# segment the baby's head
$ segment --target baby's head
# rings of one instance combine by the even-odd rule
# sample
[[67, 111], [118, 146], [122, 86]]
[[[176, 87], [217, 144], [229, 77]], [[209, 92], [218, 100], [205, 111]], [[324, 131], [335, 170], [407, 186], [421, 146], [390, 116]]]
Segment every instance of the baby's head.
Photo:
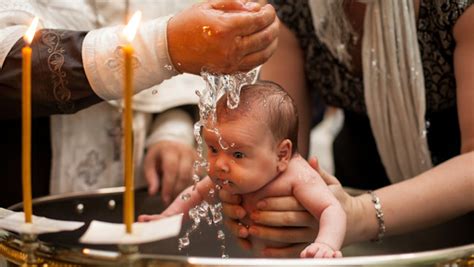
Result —
[[298, 120], [296, 108], [291, 98], [279, 85], [269, 82], [259, 82], [252, 85], [246, 85], [241, 89], [239, 106], [234, 109], [227, 107], [227, 94], [220, 98], [216, 106], [217, 122], [217, 128], [223, 141], [219, 143], [219, 136], [208, 129], [204, 129], [204, 138], [208, 146], [208, 158], [210, 165], [209, 175], [214, 181], [230, 191], [236, 193], [248, 193], [258, 190], [286, 169], [289, 161], [296, 150], [298, 127]]
[[[234, 122], [237, 123], [242, 120], [254, 121], [261, 124], [269, 130], [275, 142], [278, 143], [286, 139], [290, 140], [292, 144], [292, 153], [296, 152], [298, 133], [298, 119], [297, 110], [293, 100], [281, 86], [275, 83], [267, 81], [261, 81], [254, 84], [245, 86], [241, 89], [240, 96], [240, 101], [238, 106], [235, 110], [227, 107], [227, 93], [219, 99], [216, 109], [218, 124], [223, 122], [228, 123]], [[253, 128], [248, 130], [252, 132]]]

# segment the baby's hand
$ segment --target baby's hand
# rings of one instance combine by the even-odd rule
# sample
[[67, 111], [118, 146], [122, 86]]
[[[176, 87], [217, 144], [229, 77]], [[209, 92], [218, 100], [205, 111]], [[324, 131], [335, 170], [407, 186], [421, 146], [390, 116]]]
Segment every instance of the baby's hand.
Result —
[[303, 258], [340, 258], [343, 256], [342, 255], [341, 251], [336, 251], [332, 248], [326, 244], [317, 242], [314, 242], [308, 246], [300, 253], [300, 257]]
[[161, 219], [167, 217], [161, 214], [147, 215], [149, 214], [143, 214], [138, 217], [138, 221], [141, 222], [147, 222]]

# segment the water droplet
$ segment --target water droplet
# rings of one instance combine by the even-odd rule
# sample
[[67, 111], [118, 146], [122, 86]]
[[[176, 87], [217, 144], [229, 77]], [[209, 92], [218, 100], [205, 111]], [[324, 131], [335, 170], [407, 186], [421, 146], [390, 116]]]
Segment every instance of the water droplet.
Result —
[[167, 63], [164, 67], [165, 69], [169, 71], [173, 70], [173, 66], [168, 64]]
[[108, 207], [110, 210], [114, 210], [116, 206], [116, 204], [115, 200], [112, 199], [108, 201]]
[[223, 188], [221, 186], [216, 184], [216, 187], [215, 185], [216, 190], [220, 190]]
[[178, 245], [178, 249], [181, 250], [186, 247], [189, 246], [190, 242], [189, 238], [187, 237], [183, 237], [178, 240], [179, 244]]
[[230, 181], [229, 180], [225, 180], [222, 182], [223, 185], [227, 185]]
[[76, 207], [76, 211], [78, 214], [82, 214], [84, 212], [84, 208], [85, 208], [84, 204], [80, 203], [79, 204], [78, 203]]
[[425, 123], [425, 128], [428, 129], [430, 128], [430, 122], [428, 119]]
[[218, 230], [217, 233], [217, 237], [219, 240], [223, 240], [225, 239], [225, 235], [223, 231], [222, 230]]
[[152, 91], [152, 95], [156, 95], [158, 92], [158, 90], [157, 89], [153, 89]]
[[212, 198], [215, 196], [215, 190], [211, 188], [208, 193], [209, 197]]
[[182, 200], [185, 201], [189, 200], [191, 196], [189, 193], [185, 193], [187, 194], [182, 194], [181, 197]]
[[198, 175], [194, 174], [192, 180], [193, 178], [193, 181], [197, 183], [198, 182], [200, 181], [200, 177]]

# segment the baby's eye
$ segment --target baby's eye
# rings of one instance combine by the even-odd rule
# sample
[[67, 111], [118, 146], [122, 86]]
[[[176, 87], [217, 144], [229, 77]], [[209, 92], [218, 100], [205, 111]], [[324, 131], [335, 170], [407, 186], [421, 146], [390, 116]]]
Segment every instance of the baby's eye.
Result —
[[214, 147], [210, 145], [211, 146], [208, 146], [210, 152], [213, 153], [217, 153], [217, 149]]
[[239, 151], [235, 152], [234, 151], [233, 156], [234, 158], [241, 159], [245, 157], [245, 154], [241, 152], [237, 152]]

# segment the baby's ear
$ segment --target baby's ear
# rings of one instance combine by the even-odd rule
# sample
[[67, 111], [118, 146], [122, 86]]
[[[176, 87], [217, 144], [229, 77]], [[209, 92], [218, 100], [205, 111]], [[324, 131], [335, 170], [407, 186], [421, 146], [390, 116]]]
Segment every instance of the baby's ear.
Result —
[[277, 148], [278, 161], [277, 166], [277, 172], [281, 172], [285, 171], [287, 167], [292, 156], [292, 144], [291, 140], [287, 139], [283, 139], [285, 140], [281, 141]]

